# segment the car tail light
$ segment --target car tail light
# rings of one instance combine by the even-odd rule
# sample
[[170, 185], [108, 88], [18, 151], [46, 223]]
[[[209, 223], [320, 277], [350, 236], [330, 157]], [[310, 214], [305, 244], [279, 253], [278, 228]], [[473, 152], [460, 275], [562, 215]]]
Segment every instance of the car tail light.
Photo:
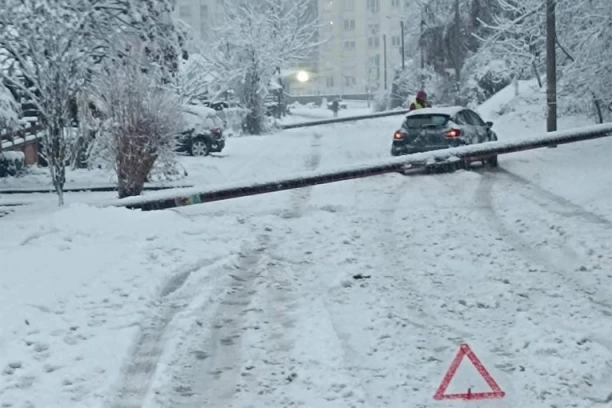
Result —
[[450, 138], [456, 138], [460, 137], [462, 133], [461, 130], [457, 129], [452, 129], [445, 133], [445, 137]]
[[405, 136], [404, 134], [398, 131], [397, 130], [394, 134], [394, 140], [399, 141], [404, 140]]

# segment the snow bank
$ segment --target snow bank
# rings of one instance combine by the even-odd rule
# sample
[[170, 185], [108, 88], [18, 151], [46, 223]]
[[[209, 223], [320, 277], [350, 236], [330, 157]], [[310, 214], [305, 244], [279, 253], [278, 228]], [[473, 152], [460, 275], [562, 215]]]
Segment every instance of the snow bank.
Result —
[[[500, 159], [501, 166], [521, 178], [524, 183], [530, 183], [538, 188], [544, 189], [575, 204], [603, 215], [612, 214], [612, 203], [609, 199], [612, 195], [612, 164], [609, 159], [612, 155], [612, 140], [607, 138], [561, 146], [557, 149], [527, 151], [505, 156]], [[515, 96], [513, 85], [508, 87], [484, 103], [479, 109], [482, 116], [487, 115], [494, 120], [494, 129], [502, 141], [518, 140], [526, 135], [546, 133], [546, 99], [545, 90], [538, 87], [536, 80], [519, 82], [519, 95]], [[581, 115], [559, 115], [558, 128], [569, 131], [592, 126], [593, 120]]]

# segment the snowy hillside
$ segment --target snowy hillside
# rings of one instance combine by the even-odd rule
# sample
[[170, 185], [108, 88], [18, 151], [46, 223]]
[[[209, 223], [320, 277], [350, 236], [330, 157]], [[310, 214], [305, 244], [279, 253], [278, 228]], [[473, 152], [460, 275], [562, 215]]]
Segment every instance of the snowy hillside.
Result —
[[[520, 177], [538, 186], [557, 193], [566, 199], [601, 214], [612, 214], [612, 186], [609, 173], [611, 166], [609, 159], [612, 155], [612, 140], [604, 139], [562, 146], [556, 149], [544, 149], [519, 153], [500, 157], [502, 167], [514, 173], [515, 177]], [[520, 81], [519, 96], [514, 98], [514, 87], [510, 86], [480, 106], [478, 110], [480, 114], [494, 121], [494, 129], [502, 140], [510, 140], [515, 137], [546, 133], [546, 97], [544, 89], [538, 89], [536, 81]], [[593, 120], [579, 115], [559, 117], [559, 130], [594, 125]]]
[[[432, 398], [461, 343], [468, 343], [506, 394], [503, 400], [483, 402], [482, 406], [546, 408], [553, 406], [592, 407], [609, 399], [612, 370], [612, 331], [609, 324], [612, 311], [612, 189], [611, 139], [501, 156], [500, 170], [411, 177], [391, 175], [145, 214], [122, 209], [96, 209], [78, 203], [57, 211], [54, 199], [27, 196], [38, 203], [1, 218], [0, 261], [0, 406], [61, 408], [100, 407], [215, 407], [258, 408], [296, 406], [311, 408], [382, 407], [446, 407]], [[389, 157], [390, 140], [401, 119], [386, 119], [287, 131], [265, 137], [233, 139], [221, 157], [184, 159], [193, 181], [201, 185], [271, 176]], [[541, 131], [545, 123], [540, 95], [525, 86], [516, 100], [508, 91], [480, 107], [502, 139]], [[484, 382], [465, 361], [449, 387], [449, 392], [488, 391]], [[94, 202], [107, 195], [72, 194], [68, 202]], [[563, 119], [562, 127], [585, 125], [586, 119]]]

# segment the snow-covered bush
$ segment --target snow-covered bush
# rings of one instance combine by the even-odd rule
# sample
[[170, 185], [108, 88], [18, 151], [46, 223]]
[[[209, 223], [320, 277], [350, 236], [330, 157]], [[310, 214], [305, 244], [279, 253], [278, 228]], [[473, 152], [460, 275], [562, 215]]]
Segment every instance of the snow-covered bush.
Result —
[[495, 60], [483, 60], [482, 56], [487, 54], [477, 54], [467, 60], [464, 66], [463, 71], [461, 89], [461, 96], [465, 105], [474, 108], [510, 84], [513, 78], [506, 61], [501, 59]]
[[26, 168], [25, 161], [25, 156], [22, 152], [8, 151], [0, 152], [0, 177], [15, 176], [22, 172]]
[[386, 91], [383, 89], [377, 92], [374, 96], [373, 105], [373, 112], [380, 112], [388, 110], [390, 105], [391, 97], [391, 91]]
[[243, 126], [245, 122], [248, 112], [246, 108], [239, 107], [235, 107], [231, 107], [225, 108], [218, 112], [220, 117], [223, 119], [226, 127], [225, 130], [227, 136], [235, 136], [243, 134]]
[[154, 71], [143, 73], [139, 63], [125, 63], [113, 65], [99, 72], [94, 79], [92, 88], [96, 103], [103, 115], [102, 129], [96, 139], [96, 143], [101, 154], [113, 167], [117, 173], [119, 198], [140, 194], [156, 163], [163, 168], [175, 169], [176, 148], [180, 134], [183, 128], [183, 119], [180, 98], [175, 91], [162, 85], [161, 76]]

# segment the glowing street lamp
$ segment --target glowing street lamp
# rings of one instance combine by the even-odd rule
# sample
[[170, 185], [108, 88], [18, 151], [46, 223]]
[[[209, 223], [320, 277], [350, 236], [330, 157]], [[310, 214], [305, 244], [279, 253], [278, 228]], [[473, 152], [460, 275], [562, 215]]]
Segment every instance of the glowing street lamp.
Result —
[[296, 76], [297, 80], [302, 83], [308, 82], [310, 78], [310, 76], [308, 72], [304, 71], [299, 71]]

